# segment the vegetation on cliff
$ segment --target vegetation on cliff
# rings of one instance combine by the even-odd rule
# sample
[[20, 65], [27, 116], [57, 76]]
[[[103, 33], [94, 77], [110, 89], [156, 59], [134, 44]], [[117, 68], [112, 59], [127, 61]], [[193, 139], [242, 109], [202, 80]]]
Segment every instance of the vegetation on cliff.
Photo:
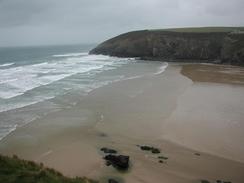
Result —
[[3, 183], [95, 183], [95, 181], [90, 180], [86, 178], [69, 178], [64, 176], [59, 172], [53, 169], [47, 168], [45, 168], [42, 164], [38, 164], [31, 161], [21, 160], [16, 156], [13, 156], [12, 158], [5, 156], [0, 155], [0, 182]]
[[[226, 32], [224, 33], [237, 32], [244, 31], [244, 27], [189, 27], [187, 28], [178, 28], [162, 29], [155, 29], [156, 31], [160, 30], [161, 31], [165, 31], [182, 32], [199, 33], [203, 33], [220, 32]], [[153, 31], [155, 30], [150, 30]]]
[[148, 30], [136, 31], [123, 34], [102, 43], [89, 52], [92, 54], [100, 54], [123, 57], [140, 57], [141, 59], [154, 60], [159, 60], [193, 62], [225, 63], [235, 65], [244, 65], [244, 27], [204, 27], [200, 28], [189, 28], [167, 29]]

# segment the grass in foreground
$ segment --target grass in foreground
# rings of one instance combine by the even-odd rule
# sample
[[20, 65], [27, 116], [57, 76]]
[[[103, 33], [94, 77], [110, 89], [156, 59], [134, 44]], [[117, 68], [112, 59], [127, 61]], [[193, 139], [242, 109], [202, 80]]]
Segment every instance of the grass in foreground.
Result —
[[34, 162], [19, 159], [17, 156], [13, 156], [12, 158], [5, 156], [0, 155], [0, 182], [3, 183], [95, 183], [95, 181], [90, 180], [86, 178], [69, 178], [64, 176], [59, 172], [53, 169], [47, 168], [42, 165], [44, 164], [38, 164]]

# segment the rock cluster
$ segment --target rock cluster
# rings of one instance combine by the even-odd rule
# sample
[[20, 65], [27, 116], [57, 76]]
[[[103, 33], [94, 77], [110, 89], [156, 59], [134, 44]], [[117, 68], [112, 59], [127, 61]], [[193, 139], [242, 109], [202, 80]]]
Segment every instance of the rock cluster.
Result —
[[115, 168], [119, 170], [127, 170], [129, 167], [129, 156], [119, 155], [114, 155], [108, 154], [110, 155], [106, 155], [104, 158], [106, 161], [106, 165], [109, 165], [107, 166], [111, 165]]
[[144, 146], [138, 146], [142, 149], [140, 150], [147, 151], [151, 151], [151, 153], [155, 154], [159, 154], [161, 151], [157, 148], [150, 146], [142, 145]]
[[110, 148], [103, 147], [103, 148], [99, 149], [105, 153], [103, 154], [108, 154], [104, 156], [104, 158], [106, 161], [106, 165], [108, 166], [112, 165], [115, 168], [119, 170], [127, 170], [129, 167], [129, 156], [121, 155], [114, 155], [118, 153], [117, 150], [115, 150]]

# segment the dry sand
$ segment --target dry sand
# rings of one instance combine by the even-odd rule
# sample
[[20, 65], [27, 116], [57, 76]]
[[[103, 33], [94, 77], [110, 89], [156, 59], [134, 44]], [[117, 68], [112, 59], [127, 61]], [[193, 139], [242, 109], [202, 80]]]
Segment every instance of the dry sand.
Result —
[[[181, 66], [176, 64], [168, 67], [164, 73], [115, 83], [93, 91], [78, 104], [72, 108], [50, 114], [27, 125], [18, 129], [1, 141], [0, 146], [0, 152], [9, 155], [16, 154], [23, 158], [42, 162], [47, 166], [53, 167], [70, 176], [88, 176], [105, 182], [107, 177], [116, 177], [129, 183], [197, 183], [204, 179], [214, 182], [218, 179], [235, 183], [244, 183], [244, 145], [243, 141], [244, 133], [244, 94], [243, 75], [236, 77], [235, 69], [242, 71], [240, 68], [228, 69], [228, 75], [225, 68], [220, 68], [223, 66], [199, 65], [193, 64]], [[102, 147], [108, 147], [117, 149], [119, 153], [130, 156], [131, 162], [131, 167], [127, 173], [117, 172], [114, 168], [105, 166], [102, 153], [98, 150]], [[164, 164], [158, 163], [157, 156], [140, 150], [136, 145], [151, 145], [161, 149], [163, 155], [169, 158]], [[219, 71], [224, 71], [224, 82], [209, 78], [209, 71], [214, 78], [219, 76]], [[201, 156], [194, 155], [197, 151]]]

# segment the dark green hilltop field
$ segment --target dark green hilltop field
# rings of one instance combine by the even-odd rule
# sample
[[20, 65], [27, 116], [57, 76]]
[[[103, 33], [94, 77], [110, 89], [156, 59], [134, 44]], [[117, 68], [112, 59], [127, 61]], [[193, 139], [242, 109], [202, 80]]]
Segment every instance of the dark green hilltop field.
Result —
[[225, 33], [235, 32], [244, 31], [244, 27], [191, 27], [187, 28], [177, 28], [163, 29], [159, 29], [149, 30], [152, 31], [167, 31], [180, 32], [199, 33], [203, 33], [220, 32], [227, 32]]
[[0, 182], [3, 183], [95, 183], [95, 181], [90, 180], [86, 178], [69, 178], [64, 176], [59, 172], [53, 169], [47, 168], [42, 165], [43, 164], [38, 164], [31, 161], [22, 160], [17, 157], [18, 156], [9, 157], [0, 155]]
[[164, 29], [144, 30], [129, 32], [110, 39], [102, 43], [89, 52], [92, 54], [100, 54], [123, 57], [138, 57], [142, 59], [149, 60], [178, 61], [176, 62], [203, 62], [236, 65], [244, 66], [244, 27], [200, 27], [198, 28], [184, 28]]

